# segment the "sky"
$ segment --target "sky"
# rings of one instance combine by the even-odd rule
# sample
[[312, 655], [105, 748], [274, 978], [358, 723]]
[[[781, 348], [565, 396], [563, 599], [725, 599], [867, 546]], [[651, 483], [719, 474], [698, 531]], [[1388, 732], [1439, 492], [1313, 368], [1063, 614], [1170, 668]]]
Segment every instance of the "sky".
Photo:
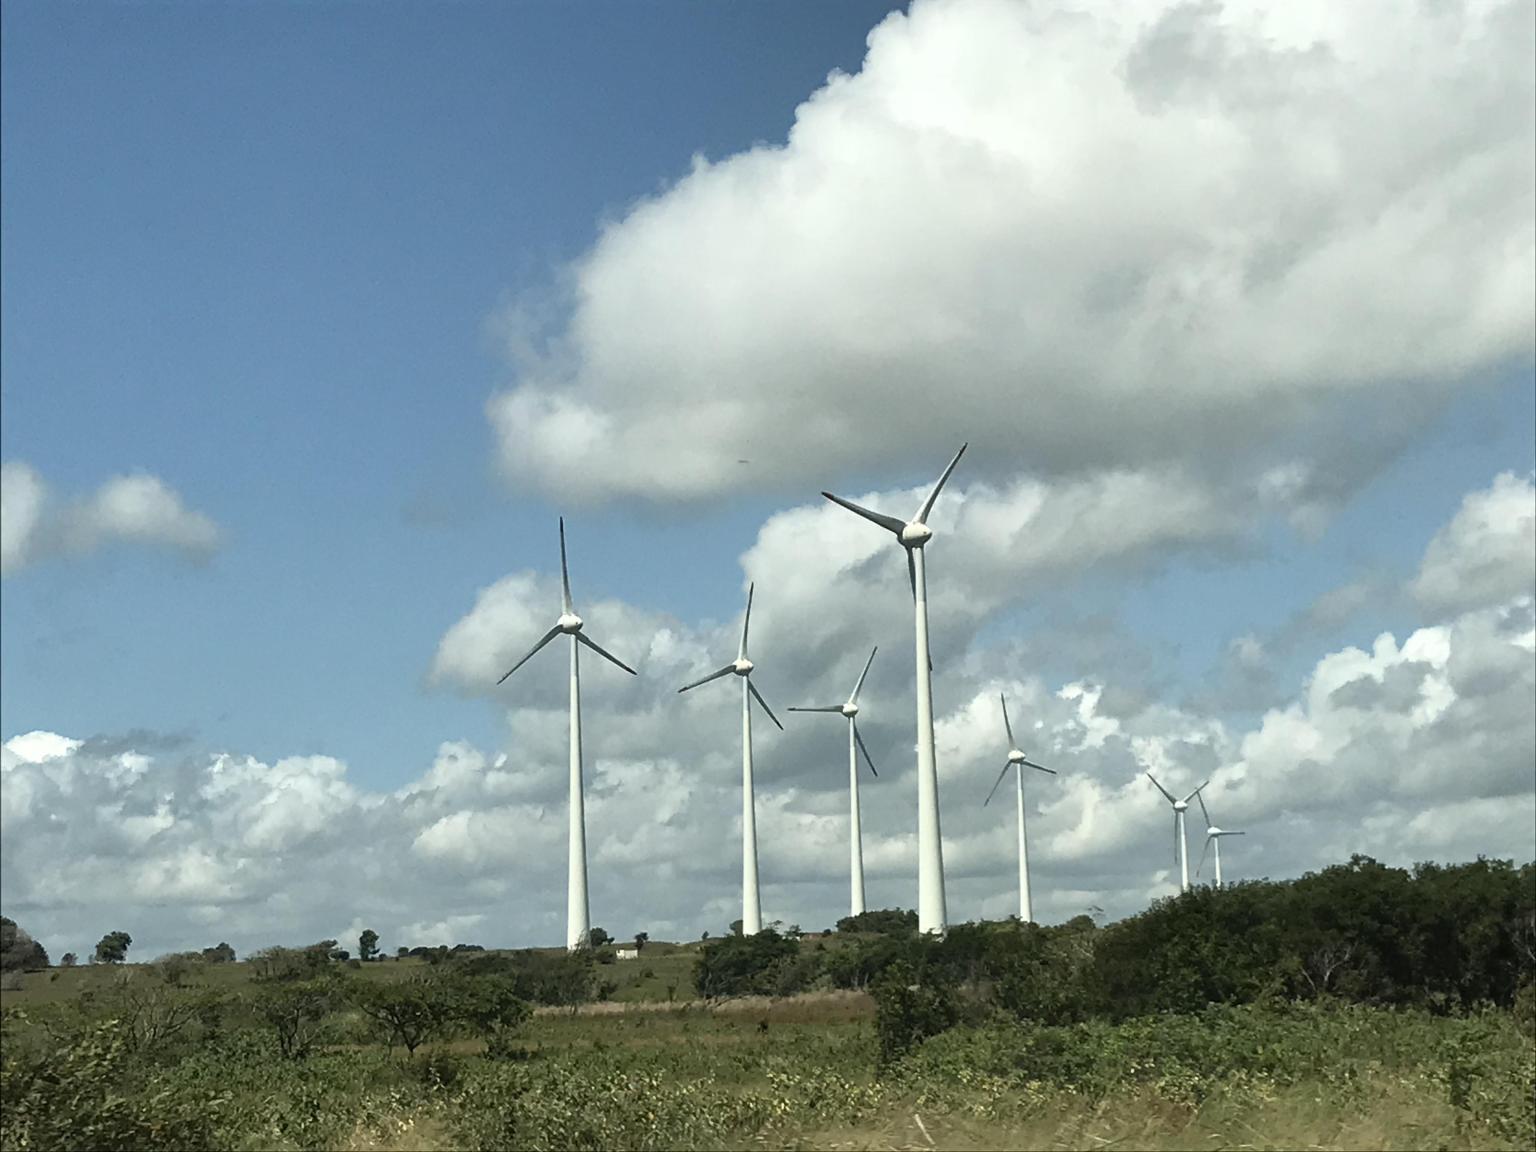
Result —
[[752, 581], [754, 681], [788, 726], [755, 730], [764, 917], [818, 929], [848, 911], [846, 743], [831, 721], [782, 709], [839, 702], [877, 644], [860, 725], [881, 772], [862, 788], [870, 907], [916, 905], [913, 617], [899, 548], [818, 493], [822, 489], [907, 517], [960, 444], [970, 445], [935, 511], [928, 559], [941, 800], [951, 919], [1017, 910], [1012, 806], [981, 806], [1006, 754], [1000, 691], [1031, 755], [1060, 773], [1027, 784], [1036, 918], [1130, 914], [1177, 889], [1167, 806], [1143, 773], [1185, 792], [1206, 779], [1211, 819], [1247, 834], [1222, 850], [1227, 878], [1292, 877], [1362, 852], [1390, 862], [1536, 857], [1536, 69], [1530, 4], [937, 1], [866, 3], [52, 5], [18, 0], [0, 11], [0, 905], [56, 954], [127, 929], [145, 956], [227, 940], [240, 950], [379, 930], [385, 944], [547, 945], [564, 940], [566, 659], [554, 646], [496, 685], [559, 613], [557, 516], [567, 517], [573, 590], [592, 637], [640, 672], [583, 666], [593, 923], [666, 940], [719, 932], [740, 915], [739, 718], [724, 686], [675, 691], [731, 656]]

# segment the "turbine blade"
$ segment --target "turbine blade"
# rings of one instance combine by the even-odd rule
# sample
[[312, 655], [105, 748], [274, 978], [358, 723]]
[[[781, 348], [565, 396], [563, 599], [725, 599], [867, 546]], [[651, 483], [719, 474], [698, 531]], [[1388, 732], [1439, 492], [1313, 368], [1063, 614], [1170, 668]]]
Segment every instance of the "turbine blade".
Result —
[[871, 756], [858, 730], [855, 722], [853, 722], [853, 730], [856, 742], [860, 751], [862, 752], [871, 772], [874, 776], [878, 777], [878, 773], [876, 769]]
[[1176, 803], [1175, 798], [1152, 776], [1150, 772], [1145, 773], [1158, 789], [1167, 799], [1171, 803]]
[[679, 693], [687, 691], [731, 673], [736, 669], [733, 662], [710, 674], [679, 689]]
[[984, 802], [983, 808], [987, 806], [1001, 784], [1011, 764], [1006, 762], [1001, 772]]
[[1182, 799], [1187, 804], [1188, 799], [1196, 798], [1203, 789], [1211, 782], [1208, 779]]
[[1024, 765], [1043, 772], [1054, 775], [1059, 774], [1054, 770], [1043, 766], [1030, 761], [1024, 760]]
[[636, 671], [590, 639], [583, 633], [578, 632], [575, 635], [578, 642], [590, 648], [623, 670], [633, 675], [637, 675]]
[[747, 680], [749, 690], [752, 696], [782, 732], [783, 726], [749, 678]]
[[922, 506], [915, 518], [919, 523], [925, 523], [941, 491], [969, 444], [962, 444], [961, 448], [947, 466], [934, 488]]
[[1196, 871], [1195, 876], [1199, 876], [1208, 852], [1211, 842], [1214, 837], [1209, 834], [1206, 839]]
[[878, 651], [878, 645], [872, 651], [849, 699], [848, 703], [852, 704], [856, 704], [859, 694], [875, 655]]
[[1217, 835], [1243, 835], [1247, 832], [1239, 830], [1224, 830]]
[[1203, 818], [1208, 828], [1212, 826], [1203, 797], [1198, 790], [1195, 795], [1199, 802], [1201, 809]]
[[563, 613], [568, 615], [573, 614], [573, 604], [568, 574], [565, 537], [562, 516], [559, 521], [560, 548], [561, 554], [562, 593], [562, 607]]
[[879, 513], [863, 507], [829, 492], [823, 491], [822, 495], [829, 500], [886, 529], [899, 536], [906, 523], [895, 517]]
[[556, 636], [560, 633], [560, 628], [557, 624], [549, 630], [534, 646], [531, 650], [497, 681], [498, 685], [502, 683]]
[[838, 706], [815, 707], [797, 706], [789, 706], [786, 711], [797, 712], [832, 713], [842, 713], [842, 705]]
[[1002, 704], [1002, 710], [1009, 743], [1010, 751], [1016, 746], [1014, 736], [1011, 729], [1011, 724], [1006, 707], [1006, 700], [1003, 694], [1000, 692], [1000, 700]]
[[742, 634], [739, 655], [739, 659], [745, 659], [747, 655], [748, 633], [752, 603], [756, 583], [751, 583], [749, 587], [749, 593], [744, 617]]

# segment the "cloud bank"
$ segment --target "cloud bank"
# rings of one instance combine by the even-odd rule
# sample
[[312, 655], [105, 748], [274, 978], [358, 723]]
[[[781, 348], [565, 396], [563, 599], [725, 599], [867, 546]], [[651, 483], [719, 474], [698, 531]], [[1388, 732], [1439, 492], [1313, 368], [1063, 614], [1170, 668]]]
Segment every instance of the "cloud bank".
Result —
[[[1410, 587], [1443, 587], [1448, 568], [1477, 574], [1420, 627], [1326, 650], [1281, 703], [1241, 729], [1217, 715], [1117, 695], [1114, 682], [1046, 683], [1010, 649], [953, 648], [938, 667], [938, 740], [950, 905], [956, 918], [1005, 915], [1015, 909], [1012, 809], [980, 806], [1007, 751], [996, 695], [1005, 690], [1024, 750], [1061, 773], [1028, 785], [1037, 916], [1058, 921], [1098, 904], [1117, 917], [1175, 889], [1167, 808], [1142, 773], [1187, 790], [1206, 778], [1212, 818], [1249, 834], [1223, 852], [1228, 878], [1293, 875], [1363, 852], [1391, 861], [1536, 856], [1536, 737], [1529, 704], [1536, 695], [1536, 600], [1527, 551], [1514, 546], [1536, 506], [1532, 482], [1500, 475], [1433, 538]], [[446, 741], [418, 779], [395, 792], [370, 791], [335, 757], [296, 755], [269, 763], [233, 752], [209, 753], [149, 736], [80, 740], [42, 731], [11, 737], [0, 749], [0, 901], [52, 949], [84, 951], [107, 929], [127, 928], [147, 954], [227, 939], [239, 949], [380, 930], [387, 946], [471, 940], [488, 946], [556, 942], [564, 936], [565, 653], [542, 654], [496, 692], [508, 724], [502, 752]], [[737, 620], [689, 624], [615, 602], [581, 606], [599, 640], [641, 669], [634, 680], [594, 661], [584, 686], [594, 921], [617, 933], [646, 930], [659, 940], [719, 932], [739, 914], [739, 734], [733, 694], [706, 689], [677, 698], [675, 686], [733, 653]], [[846, 771], [842, 731], [818, 717], [788, 719], [789, 732], [760, 729], [758, 806], [766, 916], [820, 928], [843, 914], [846, 897]], [[886, 637], [862, 699], [861, 725], [882, 774], [864, 789], [865, 855], [872, 906], [912, 904], [916, 870], [909, 633]], [[440, 683], [474, 695], [486, 691], [558, 604], [558, 583], [530, 572], [496, 582], [444, 636], [433, 668]], [[769, 598], [761, 606], [761, 686], [775, 707], [841, 699], [868, 653], [862, 642], [805, 651]], [[763, 558], [774, 534], [771, 520], [748, 558]], [[891, 564], [895, 595], [906, 595], [899, 556]], [[967, 611], [950, 607], [946, 618], [962, 633]]]

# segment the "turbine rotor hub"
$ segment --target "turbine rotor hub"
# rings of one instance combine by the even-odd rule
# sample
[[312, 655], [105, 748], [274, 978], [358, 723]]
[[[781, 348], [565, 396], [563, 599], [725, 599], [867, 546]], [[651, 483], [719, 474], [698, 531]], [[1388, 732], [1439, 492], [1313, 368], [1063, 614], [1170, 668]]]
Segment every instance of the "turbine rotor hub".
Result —
[[1181, 813], [1187, 810], [1188, 806], [1187, 802], [1182, 800], [1176, 800], [1173, 805], [1173, 810], [1176, 812]]
[[732, 668], [735, 675], [744, 677], [749, 675], [754, 668], [754, 664], [750, 659], [744, 658], [740, 658], [733, 662]]
[[1021, 751], [1017, 749], [1011, 749], [1008, 754], [1008, 763], [1017, 765], [1025, 762], [1026, 758], [1025, 754]]
[[853, 703], [847, 703], [840, 708], [843, 716], [851, 718], [856, 716], [859, 710], [858, 705]]
[[557, 619], [557, 625], [563, 633], [574, 635], [582, 630], [584, 623], [581, 617], [573, 613], [564, 613]]
[[909, 548], [920, 548], [932, 538], [933, 532], [927, 525], [919, 521], [911, 521], [904, 526], [899, 534], [899, 538], [902, 544]]

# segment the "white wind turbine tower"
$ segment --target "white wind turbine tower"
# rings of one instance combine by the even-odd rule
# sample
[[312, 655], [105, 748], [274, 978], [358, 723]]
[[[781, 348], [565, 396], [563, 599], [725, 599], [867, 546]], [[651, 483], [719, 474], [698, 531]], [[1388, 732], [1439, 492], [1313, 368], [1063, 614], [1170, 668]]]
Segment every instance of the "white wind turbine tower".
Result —
[[872, 759], [857, 729], [856, 718], [859, 711], [857, 699], [878, 648], [872, 650], [848, 700], [844, 704], [822, 707], [790, 707], [788, 711], [836, 713], [848, 718], [850, 818], [851, 915], [857, 916], [865, 912], [865, 898], [861, 838], [861, 825], [857, 757], [857, 753], [862, 751], [871, 773], [878, 776]]
[[1017, 768], [1016, 782], [1019, 883], [1021, 910], [1021, 920], [1026, 923], [1032, 922], [1032, 909], [1028, 870], [1023, 774], [1026, 767], [1054, 775], [1055, 771], [1029, 761], [1018, 747], [1012, 731], [1006, 708], [1006, 700], [1000, 692], [1000, 698], [1009, 745], [1007, 760], [997, 780], [984, 802], [984, 808], [996, 792], [1010, 768]]
[[1181, 869], [1181, 892], [1189, 892], [1189, 872], [1187, 864], [1187, 846], [1185, 832], [1184, 814], [1187, 809], [1189, 800], [1196, 797], [1209, 782], [1208, 780], [1181, 799], [1177, 799], [1162, 786], [1148, 771], [1148, 777], [1173, 807], [1174, 819], [1175, 854]]
[[824, 491], [825, 498], [894, 533], [906, 552], [914, 601], [916, 645], [919, 893], [918, 910], [920, 933], [943, 935], [947, 930], [947, 919], [933, 721], [930, 644], [929, 645], [924, 547], [934, 536], [926, 521], [941, 491], [966, 448], [963, 444], [911, 521], [881, 514]]
[[1220, 844], [1221, 837], [1246, 834], [1242, 831], [1221, 829], [1211, 823], [1202, 795], [1196, 794], [1207, 826], [1205, 842], [1196, 872], [1197, 878], [1203, 865], [1206, 854], [1214, 846], [1215, 887], [1219, 890], [1222, 886], [1222, 878]]
[[568, 899], [568, 949], [575, 950], [588, 944], [590, 929], [583, 793], [579, 663], [579, 645], [585, 645], [631, 675], [636, 674], [634, 670], [591, 640], [582, 631], [585, 622], [574, 611], [569, 583], [563, 517], [560, 522], [562, 593], [562, 612], [554, 626], [496, 683], [500, 684], [561, 632], [570, 637], [569, 772]]
[[773, 722], [782, 730], [782, 726], [750, 679], [754, 666], [748, 655], [748, 632], [754, 587], [750, 585], [738, 657], [718, 670], [679, 689], [679, 694], [733, 672], [742, 680], [743, 798], [742, 821], [743, 849], [743, 906], [742, 935], [754, 935], [761, 931], [761, 920], [755, 818], [751, 724], [751, 702], [754, 698]]

